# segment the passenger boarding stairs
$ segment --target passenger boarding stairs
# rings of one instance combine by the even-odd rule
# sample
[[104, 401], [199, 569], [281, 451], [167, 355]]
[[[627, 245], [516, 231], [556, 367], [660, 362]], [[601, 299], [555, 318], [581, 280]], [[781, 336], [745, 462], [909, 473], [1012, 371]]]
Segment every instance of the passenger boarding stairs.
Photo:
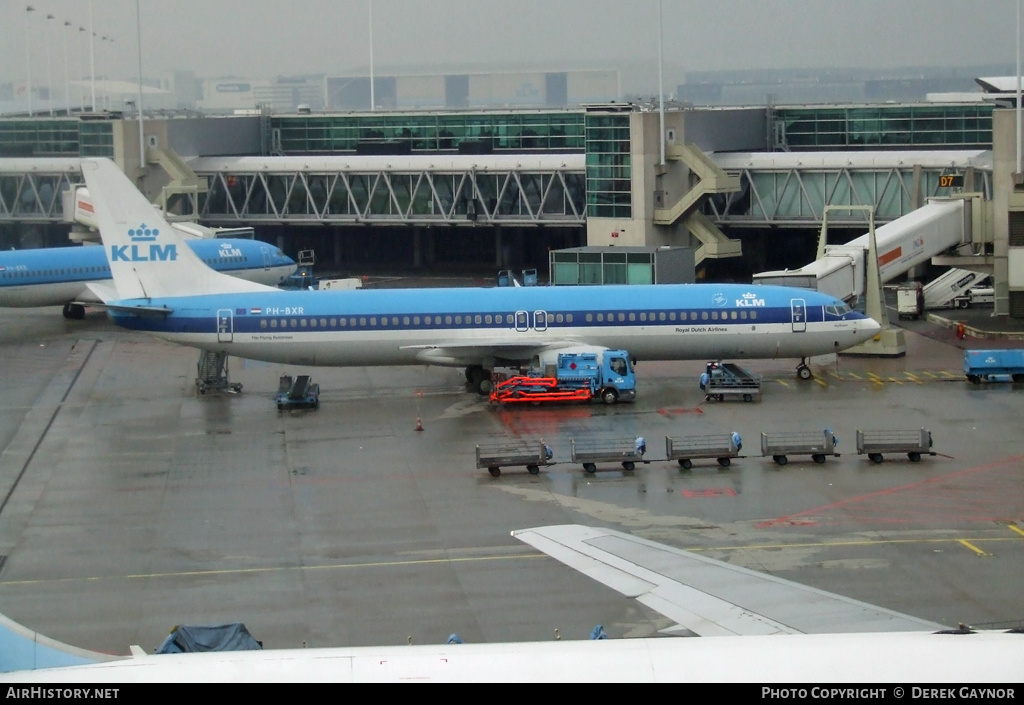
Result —
[[925, 309], [937, 309], [957, 307], [965, 308], [970, 304], [967, 295], [970, 289], [979, 285], [989, 278], [990, 274], [969, 270], [955, 268], [949, 270], [930, 282], [923, 288], [924, 304]]
[[229, 378], [228, 361], [228, 354], [223, 352], [200, 351], [197, 366], [197, 376], [195, 380], [196, 387], [199, 394], [204, 394], [208, 391], [228, 391], [234, 393], [240, 392], [242, 388], [242, 383], [231, 383]]

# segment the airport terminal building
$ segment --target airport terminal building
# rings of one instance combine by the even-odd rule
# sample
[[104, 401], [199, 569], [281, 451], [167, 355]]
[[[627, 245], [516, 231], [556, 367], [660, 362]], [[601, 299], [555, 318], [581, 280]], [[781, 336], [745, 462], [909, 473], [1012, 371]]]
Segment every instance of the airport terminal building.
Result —
[[[747, 280], [755, 272], [799, 267], [813, 260], [824, 214], [829, 208], [827, 242], [839, 244], [866, 233], [868, 218], [863, 211], [837, 212], [839, 206], [869, 207], [876, 226], [897, 220], [937, 197], [971, 199], [970, 240], [931, 262], [938, 266], [969, 266], [993, 275], [997, 314], [1024, 316], [1024, 187], [1015, 163], [1015, 113], [990, 101], [903, 104], [718, 107], [615, 101], [553, 107], [477, 106], [472, 96], [513, 92], [523, 84], [442, 78], [417, 82], [420, 99], [397, 78], [374, 99], [388, 109], [355, 111], [370, 84], [326, 80], [330, 106], [212, 116], [104, 113], [0, 118], [0, 240], [5, 248], [65, 244], [73, 223], [61, 195], [81, 180], [76, 160], [97, 155], [114, 159], [147, 196], [175, 217], [214, 227], [248, 226], [289, 253], [315, 249], [318, 268], [331, 272], [491, 270], [534, 266], [546, 274], [551, 250], [585, 247], [690, 248], [699, 277]], [[539, 90], [529, 102], [571, 103], [609, 89], [614, 73], [538, 74], [527, 82]], [[926, 278], [927, 266], [913, 272]]]

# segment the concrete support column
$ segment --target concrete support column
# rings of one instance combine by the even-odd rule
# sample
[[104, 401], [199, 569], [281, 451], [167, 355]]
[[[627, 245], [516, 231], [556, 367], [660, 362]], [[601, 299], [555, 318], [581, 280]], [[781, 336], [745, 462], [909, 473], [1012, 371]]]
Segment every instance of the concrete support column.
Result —
[[338, 226], [331, 227], [332, 235], [333, 264], [336, 269], [341, 270], [343, 259], [342, 255], [341, 230]]
[[420, 269], [423, 265], [423, 254], [422, 249], [423, 229], [419, 227], [414, 227], [412, 230], [412, 264], [414, 269]]

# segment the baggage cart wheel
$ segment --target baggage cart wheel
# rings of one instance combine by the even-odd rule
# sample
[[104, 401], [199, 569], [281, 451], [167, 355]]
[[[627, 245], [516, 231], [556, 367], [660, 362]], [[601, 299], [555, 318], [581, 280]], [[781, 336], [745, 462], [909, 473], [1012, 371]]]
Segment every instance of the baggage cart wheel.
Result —
[[692, 461], [689, 459], [679, 459], [678, 464], [684, 469], [688, 470], [692, 468]]
[[908, 458], [913, 462], [919, 462], [921, 457], [919, 452], [911, 452], [909, 453], [908, 454]]
[[873, 463], [879, 464], [883, 462], [883, 455], [880, 453], [871, 453], [868, 457]]
[[488, 470], [492, 477], [500, 477], [500, 467], [496, 466], [492, 466], [488, 468]]
[[730, 458], [726, 457], [722, 457], [717, 459], [718, 464], [722, 467], [729, 467], [731, 463]]
[[744, 394], [742, 399], [746, 402], [752, 402], [754, 397], [750, 394]]
[[526, 466], [529, 474], [534, 475], [538, 475], [540, 470], [538, 465], [534, 464], [530, 464]]
[[724, 400], [724, 394], [720, 394], [716, 397], [719, 402], [723, 402]]
[[787, 464], [788, 460], [785, 455], [774, 455], [773, 459], [775, 463], [781, 466]]
[[596, 464], [592, 463], [584, 463], [583, 467], [586, 473], [590, 474], [594, 474], [596, 471]]
[[826, 462], [826, 456], [822, 454], [815, 454], [811, 457], [815, 463], [822, 464]]
[[630, 461], [623, 461], [622, 465], [625, 471], [633, 471], [635, 467], [635, 466], [634, 462]]

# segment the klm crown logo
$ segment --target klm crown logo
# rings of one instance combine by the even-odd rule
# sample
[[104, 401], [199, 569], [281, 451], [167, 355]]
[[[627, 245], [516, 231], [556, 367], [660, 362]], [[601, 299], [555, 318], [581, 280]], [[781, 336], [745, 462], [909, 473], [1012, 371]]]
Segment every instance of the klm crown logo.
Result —
[[737, 299], [735, 303], [736, 307], [763, 307], [767, 305], [764, 299], [758, 297], [756, 294], [748, 292], [742, 295], [741, 299]]
[[143, 223], [139, 227], [128, 230], [128, 237], [134, 242], [148, 242], [155, 241], [160, 231], [155, 228], [150, 228]]
[[147, 227], [143, 222], [138, 227], [129, 229], [126, 233], [133, 244], [129, 245], [112, 245], [110, 249], [110, 262], [136, 262], [173, 261], [177, 260], [177, 250], [175, 244], [160, 245], [155, 242], [160, 233], [159, 229]]

